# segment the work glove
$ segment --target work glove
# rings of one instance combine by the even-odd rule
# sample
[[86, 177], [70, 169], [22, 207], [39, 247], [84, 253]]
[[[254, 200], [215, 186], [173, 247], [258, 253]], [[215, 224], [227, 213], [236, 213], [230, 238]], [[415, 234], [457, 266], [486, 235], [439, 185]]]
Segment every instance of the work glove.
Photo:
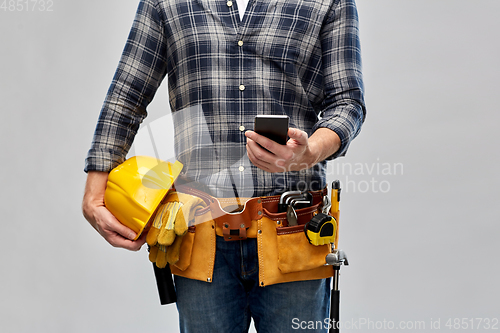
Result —
[[198, 197], [176, 192], [172, 192], [167, 197], [166, 202], [160, 206], [153, 221], [153, 223], [147, 235], [146, 241], [150, 247], [149, 260], [154, 263], [160, 268], [164, 268], [168, 263], [174, 264], [179, 260], [182, 237], [186, 234], [189, 225], [194, 225], [194, 217], [197, 210], [205, 206], [204, 201]]

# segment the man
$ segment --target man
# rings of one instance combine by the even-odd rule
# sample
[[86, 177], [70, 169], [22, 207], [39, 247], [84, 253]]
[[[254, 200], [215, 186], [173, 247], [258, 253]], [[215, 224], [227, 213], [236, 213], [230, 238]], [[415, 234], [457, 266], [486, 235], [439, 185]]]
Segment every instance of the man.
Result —
[[[145, 236], [134, 241], [135, 233], [119, 223], [105, 207], [103, 201], [108, 172], [124, 160], [141, 122], [146, 116], [146, 108], [166, 75], [175, 130], [175, 157], [184, 164], [183, 176], [203, 184], [215, 198], [245, 198], [274, 196], [290, 190], [319, 191], [326, 187], [326, 160], [344, 155], [351, 141], [358, 133], [365, 116], [356, 8], [354, 0], [270, 1], [250, 0], [245, 7], [244, 1], [182, 0], [142, 0], [121, 59], [101, 112], [85, 168], [88, 175], [83, 204], [84, 215], [91, 224], [112, 246], [138, 251], [145, 242]], [[218, 235], [213, 277], [208, 283], [175, 275], [181, 332], [246, 332], [252, 317], [259, 332], [293, 332], [292, 320], [321, 321], [328, 317], [329, 279], [316, 279], [259, 286], [259, 255], [267, 250], [253, 238], [239, 241], [226, 241]], [[250, 130], [257, 114], [288, 115], [290, 120], [289, 139], [286, 145], [280, 145]], [[324, 327], [317, 327], [317, 332], [324, 332]]]

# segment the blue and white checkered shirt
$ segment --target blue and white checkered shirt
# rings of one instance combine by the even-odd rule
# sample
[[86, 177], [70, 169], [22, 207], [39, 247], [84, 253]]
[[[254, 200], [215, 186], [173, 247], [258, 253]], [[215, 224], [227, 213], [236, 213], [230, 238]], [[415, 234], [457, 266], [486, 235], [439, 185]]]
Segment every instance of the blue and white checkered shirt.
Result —
[[244, 16], [240, 21], [236, 2], [224, 0], [141, 0], [130, 34], [101, 112], [91, 147], [87, 156], [85, 170], [109, 171], [124, 160], [141, 122], [146, 116], [146, 108], [164, 77], [168, 77], [169, 96], [175, 130], [175, 157], [184, 164], [183, 172], [191, 179], [207, 184], [215, 195], [248, 197], [280, 194], [286, 190], [299, 189], [318, 190], [326, 185], [326, 161], [322, 162], [310, 169], [299, 172], [268, 173], [251, 165], [246, 154], [245, 129], [253, 129], [254, 117], [258, 114], [289, 115], [291, 126], [312, 134], [317, 128], [326, 127], [336, 132], [341, 140], [341, 148], [332, 158], [344, 155], [352, 139], [358, 134], [365, 116], [357, 13], [354, 0], [250, 0]]

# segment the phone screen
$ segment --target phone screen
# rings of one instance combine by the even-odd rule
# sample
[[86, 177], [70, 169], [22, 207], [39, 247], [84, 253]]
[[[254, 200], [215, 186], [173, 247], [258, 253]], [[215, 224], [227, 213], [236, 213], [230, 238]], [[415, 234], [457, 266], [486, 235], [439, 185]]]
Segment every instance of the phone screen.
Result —
[[265, 136], [270, 139], [282, 145], [286, 145], [287, 139], [288, 137], [289, 117], [285, 115], [256, 115], [255, 120], [254, 131], [259, 134]]

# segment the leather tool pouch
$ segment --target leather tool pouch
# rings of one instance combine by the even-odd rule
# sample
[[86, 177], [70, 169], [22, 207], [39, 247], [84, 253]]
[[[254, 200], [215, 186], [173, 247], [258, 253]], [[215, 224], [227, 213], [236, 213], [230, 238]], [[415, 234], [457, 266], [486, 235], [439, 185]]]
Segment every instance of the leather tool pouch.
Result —
[[211, 282], [212, 280], [216, 248], [215, 246], [216, 242], [215, 223], [211, 215], [210, 211], [207, 206], [206, 208], [199, 210], [195, 216], [195, 225], [188, 228], [188, 232], [184, 235], [180, 250], [180, 257], [178, 262], [171, 266], [172, 273], [179, 276], [202, 281]]
[[265, 211], [265, 215], [262, 219], [258, 221], [258, 229], [261, 231], [257, 233], [259, 256], [259, 275], [260, 285], [264, 286], [278, 283], [295, 281], [321, 279], [333, 276], [334, 272], [332, 266], [325, 266], [326, 260], [326, 255], [332, 250], [330, 245], [315, 246], [309, 243], [304, 232], [304, 225], [313, 215], [319, 204], [310, 207], [297, 210], [298, 222], [298, 226], [286, 226], [286, 213], [274, 214]]

